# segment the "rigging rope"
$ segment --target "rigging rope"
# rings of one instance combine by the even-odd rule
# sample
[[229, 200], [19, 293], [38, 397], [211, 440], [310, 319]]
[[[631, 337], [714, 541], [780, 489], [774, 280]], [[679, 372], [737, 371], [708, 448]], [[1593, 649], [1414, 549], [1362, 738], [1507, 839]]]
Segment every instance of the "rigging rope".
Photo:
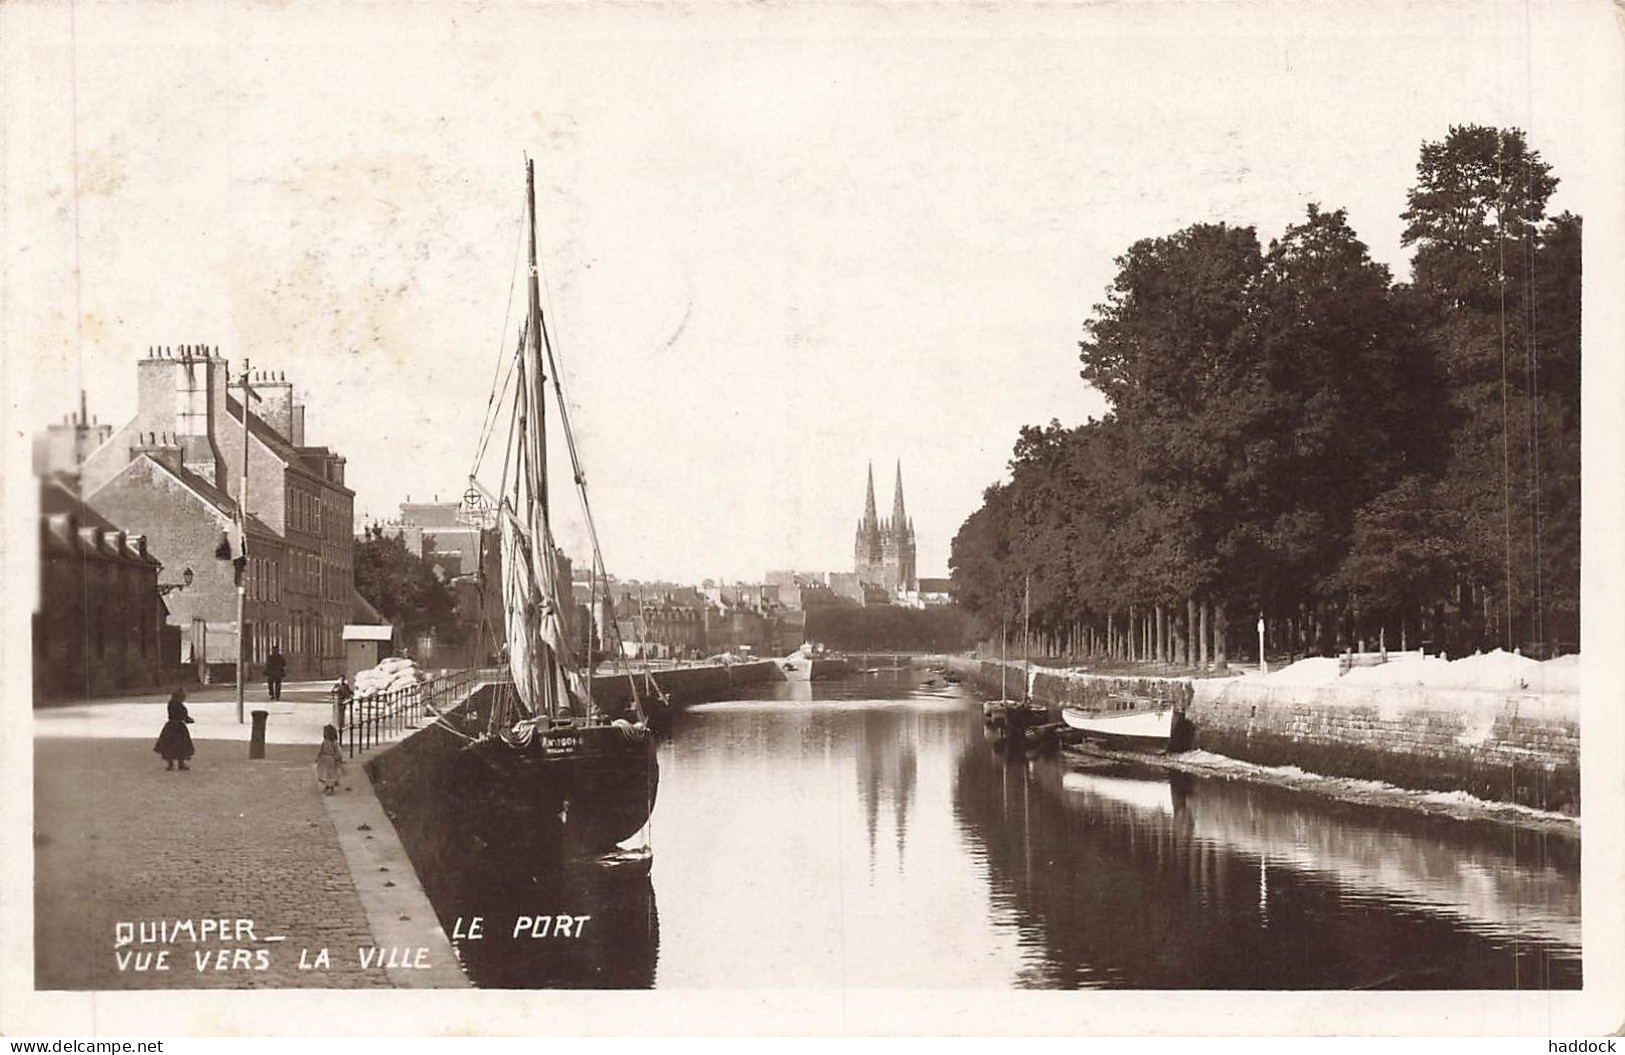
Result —
[[[496, 408], [502, 393], [506, 391], [507, 380], [503, 379], [500, 391], [496, 386], [501, 374], [504, 356], [502, 346], [511, 316], [514, 290], [517, 282], [517, 266], [523, 246], [525, 203], [522, 197], [519, 220], [516, 226], [516, 238], [514, 256], [510, 269], [510, 287], [502, 326], [499, 332], [503, 337], [499, 338], [499, 346], [492, 392], [490, 396], [472, 469], [470, 475], [476, 475], [493, 432], [496, 418]], [[508, 379], [512, 377], [512, 366], [510, 365]]]

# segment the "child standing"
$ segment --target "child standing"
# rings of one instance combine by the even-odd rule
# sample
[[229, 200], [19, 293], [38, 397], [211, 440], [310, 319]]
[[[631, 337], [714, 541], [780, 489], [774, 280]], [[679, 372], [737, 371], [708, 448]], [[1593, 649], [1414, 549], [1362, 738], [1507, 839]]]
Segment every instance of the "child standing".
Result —
[[322, 786], [323, 794], [332, 794], [336, 789], [342, 773], [343, 760], [338, 739], [338, 731], [333, 724], [324, 725], [323, 734], [324, 738], [318, 752], [316, 764], [318, 780]]

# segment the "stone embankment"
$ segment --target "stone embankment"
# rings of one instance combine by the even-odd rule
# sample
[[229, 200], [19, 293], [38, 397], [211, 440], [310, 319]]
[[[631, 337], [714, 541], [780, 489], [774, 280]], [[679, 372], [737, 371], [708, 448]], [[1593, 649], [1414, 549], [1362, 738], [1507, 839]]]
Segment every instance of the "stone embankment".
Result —
[[[1207, 678], [1107, 675], [1034, 669], [1031, 696], [1057, 710], [1064, 705], [1085, 705], [1111, 692], [1172, 703], [1184, 717], [1175, 730], [1175, 749], [1200, 749], [1262, 766], [1290, 766], [1328, 776], [1373, 780], [1422, 791], [1463, 792], [1485, 800], [1515, 803], [1536, 809], [1579, 814], [1579, 693], [1511, 688], [1500, 690], [1368, 684], [1353, 678], [1315, 684], [1274, 683], [1261, 677]], [[951, 657], [948, 664], [989, 691], [999, 691], [1000, 662]], [[1021, 687], [1021, 664], [1006, 663], [1007, 691], [1014, 695]]]
[[[727, 665], [715, 664], [651, 669], [646, 676], [657, 683], [674, 707], [726, 699], [738, 688], [784, 679], [783, 672], [775, 661], [764, 659]], [[650, 694], [644, 672], [634, 669], [630, 678], [623, 672], [598, 674], [593, 679], [594, 703], [611, 712], [625, 706], [635, 685], [641, 699]]]

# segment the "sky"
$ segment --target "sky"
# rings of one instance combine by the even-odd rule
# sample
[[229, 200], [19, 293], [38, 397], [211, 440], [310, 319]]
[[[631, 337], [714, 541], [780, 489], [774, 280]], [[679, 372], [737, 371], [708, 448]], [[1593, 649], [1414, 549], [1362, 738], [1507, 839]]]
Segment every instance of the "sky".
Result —
[[[5, 63], [6, 407], [13, 440], [76, 409], [81, 386], [98, 418], [121, 425], [134, 411], [135, 360], [152, 344], [210, 343], [233, 362], [286, 373], [307, 403], [307, 438], [344, 454], [358, 513], [390, 517], [403, 499], [454, 498], [465, 490], [499, 357], [510, 350], [525, 307], [519, 270], [524, 158], [535, 158], [544, 291], [609, 570], [625, 578], [759, 578], [767, 569], [848, 570], [868, 465], [885, 515], [899, 461], [923, 575], [946, 575], [951, 537], [1006, 467], [1019, 427], [1057, 419], [1071, 426], [1107, 408], [1079, 378], [1076, 342], [1129, 244], [1201, 221], [1256, 226], [1265, 244], [1313, 203], [1343, 209], [1376, 258], [1405, 276], [1401, 213], [1421, 144], [1464, 122], [1521, 127], [1563, 181], [1552, 205], [1583, 213], [1617, 197], [1583, 101], [1617, 36], [1604, 3], [593, 4], [289, 3], [6, 4], [0, 11]], [[584, 552], [578, 523], [560, 526], [566, 549]]]

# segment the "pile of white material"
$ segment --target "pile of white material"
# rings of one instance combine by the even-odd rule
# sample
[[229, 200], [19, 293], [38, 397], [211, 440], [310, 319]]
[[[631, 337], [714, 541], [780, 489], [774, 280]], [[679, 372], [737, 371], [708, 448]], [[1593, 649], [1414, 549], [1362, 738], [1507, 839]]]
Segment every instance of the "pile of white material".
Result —
[[426, 672], [420, 671], [411, 659], [392, 657], [382, 660], [376, 667], [356, 673], [354, 687], [358, 695], [385, 694], [414, 687], [427, 678]]
[[1260, 678], [1272, 685], [1315, 685], [1335, 682], [1338, 678], [1338, 662], [1337, 658], [1319, 657], [1311, 657], [1296, 662]]
[[1321, 685], [1338, 684], [1367, 688], [1391, 687], [1491, 691], [1520, 691], [1576, 694], [1580, 687], [1580, 666], [1578, 654], [1543, 662], [1499, 649], [1450, 661], [1437, 657], [1409, 658], [1371, 666], [1355, 667], [1339, 677], [1336, 657], [1309, 657], [1258, 679], [1272, 685]]

